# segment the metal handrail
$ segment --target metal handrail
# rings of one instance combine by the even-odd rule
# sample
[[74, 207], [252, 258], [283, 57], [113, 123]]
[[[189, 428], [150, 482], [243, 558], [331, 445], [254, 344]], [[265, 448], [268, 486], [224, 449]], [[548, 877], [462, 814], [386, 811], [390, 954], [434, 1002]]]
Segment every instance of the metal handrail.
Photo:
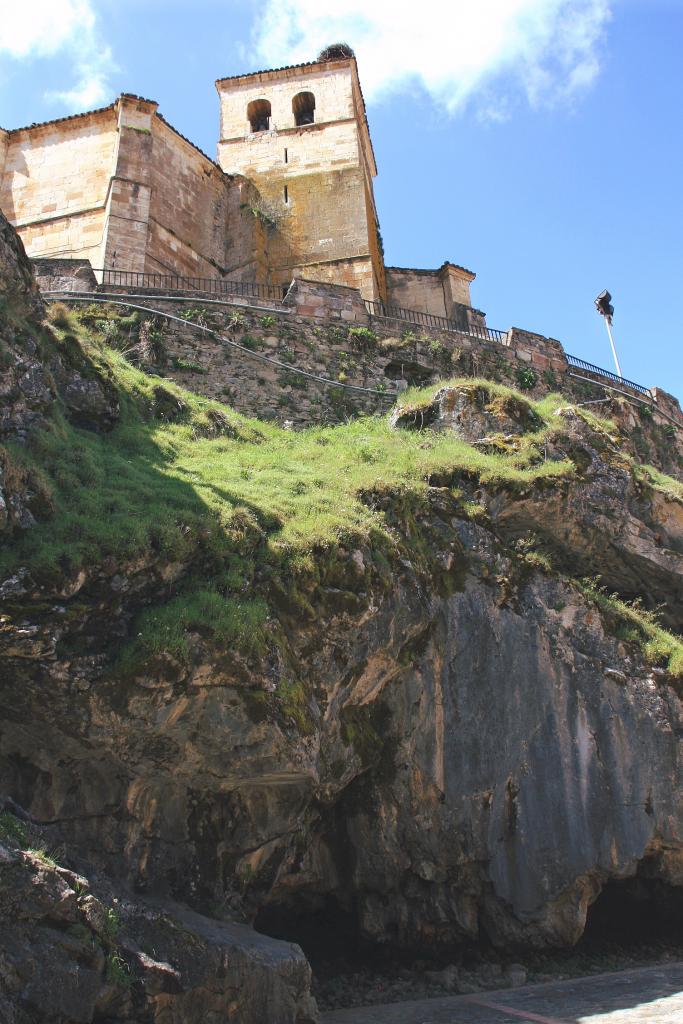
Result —
[[78, 294], [56, 290], [42, 293], [48, 301], [56, 300], [64, 302], [113, 304], [137, 311], [150, 313], [213, 336], [225, 344], [251, 358], [273, 365], [286, 372], [304, 377], [334, 388], [375, 395], [393, 403], [398, 396], [398, 392], [392, 392], [345, 383], [327, 378], [247, 347], [209, 327], [164, 311], [131, 303], [125, 300], [107, 295], [94, 296], [90, 293]]
[[[214, 278], [206, 278], [102, 268], [94, 269], [94, 273], [102, 275], [102, 284], [130, 288], [149, 288], [167, 291], [196, 291], [219, 295], [232, 295], [254, 297], [278, 302], [282, 301], [282, 288], [278, 286]], [[500, 343], [507, 342], [508, 332], [470, 323], [465, 327], [446, 317], [396, 306], [387, 306], [383, 301], [364, 299], [366, 310], [371, 316], [404, 322], [472, 336]], [[650, 389], [567, 353], [566, 357], [568, 365], [579, 368], [596, 376], [628, 387], [651, 398]]]
[[593, 374], [631, 388], [639, 393], [647, 395], [651, 397], [650, 389], [632, 381], [621, 377], [610, 371], [606, 370], [579, 358], [566, 353], [567, 363], [571, 366], [580, 368]]
[[388, 306], [380, 300], [371, 300], [365, 299], [366, 311], [372, 316], [400, 321], [457, 333], [475, 336], [487, 340], [503, 343], [507, 337], [507, 332], [474, 324], [463, 326], [456, 321], [435, 314], [427, 313], [396, 306]]
[[208, 294], [249, 296], [267, 299], [271, 301], [282, 301], [282, 287], [278, 286], [215, 278], [207, 278], [123, 270], [109, 269], [93, 269], [96, 275], [102, 274], [102, 284], [130, 288], [152, 288], [162, 290], [176, 290], [204, 292]]

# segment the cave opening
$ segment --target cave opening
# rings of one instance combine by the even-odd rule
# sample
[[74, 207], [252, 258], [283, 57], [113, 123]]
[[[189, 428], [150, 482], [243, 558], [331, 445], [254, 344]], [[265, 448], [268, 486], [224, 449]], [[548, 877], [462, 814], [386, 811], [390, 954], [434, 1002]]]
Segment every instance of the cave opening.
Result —
[[683, 956], [683, 890], [649, 875], [646, 868], [630, 879], [608, 881], [588, 913], [584, 934], [576, 946], [542, 951], [517, 946], [504, 952], [490, 944], [484, 935], [469, 941], [452, 939], [434, 947], [407, 947], [390, 941], [374, 943], [362, 937], [357, 914], [332, 895], [298, 906], [288, 902], [266, 905], [260, 909], [254, 923], [256, 930], [270, 936], [299, 944], [316, 972], [327, 974], [332, 970], [352, 969], [358, 965], [379, 970], [391, 965], [396, 968], [414, 963], [416, 956], [432, 968], [455, 962], [464, 965], [501, 957], [517, 956], [539, 966], [547, 958], [557, 962], [577, 960], [588, 971], [592, 962], [601, 963], [606, 956], [666, 956], [674, 951], [677, 957]]
[[633, 878], [608, 881], [593, 905], [589, 907], [584, 934], [577, 947], [578, 951], [597, 954], [613, 948], [641, 950], [645, 947], [666, 946], [680, 947], [683, 942], [683, 890], [653, 876], [644, 865]]
[[322, 965], [337, 961], [344, 961], [368, 954], [368, 949], [359, 938], [357, 917], [353, 911], [343, 907], [336, 897], [329, 895], [314, 905], [293, 906], [290, 902], [262, 906], [255, 919], [254, 927], [259, 933], [299, 944], [315, 970]]

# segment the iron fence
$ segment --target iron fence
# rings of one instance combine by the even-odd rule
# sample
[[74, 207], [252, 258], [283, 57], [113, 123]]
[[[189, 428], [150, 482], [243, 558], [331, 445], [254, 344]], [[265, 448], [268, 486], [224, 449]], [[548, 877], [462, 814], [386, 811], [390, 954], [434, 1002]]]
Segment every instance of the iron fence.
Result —
[[623, 378], [612, 372], [594, 365], [570, 354], [566, 354], [567, 361], [570, 366], [584, 370], [594, 375], [628, 387], [639, 393], [646, 395], [650, 398], [650, 390], [643, 386], [625, 378]]
[[102, 274], [102, 284], [130, 288], [154, 289], [168, 291], [191, 291], [217, 295], [256, 297], [273, 301], [281, 301], [283, 297], [282, 287], [278, 286], [222, 279], [160, 274], [111, 269], [94, 270], [95, 275]]
[[507, 332], [502, 331], [470, 323], [463, 325], [454, 320], [434, 314], [427, 313], [395, 306], [388, 306], [380, 300], [364, 300], [367, 312], [371, 315], [385, 319], [391, 319], [426, 327], [475, 336], [483, 339], [502, 343], [506, 340]]

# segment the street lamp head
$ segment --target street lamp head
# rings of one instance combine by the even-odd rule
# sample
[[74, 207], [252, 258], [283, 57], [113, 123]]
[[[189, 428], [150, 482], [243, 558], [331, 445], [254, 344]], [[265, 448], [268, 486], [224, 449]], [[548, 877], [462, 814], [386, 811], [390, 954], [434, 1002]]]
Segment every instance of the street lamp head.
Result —
[[595, 300], [595, 305], [599, 313], [607, 319], [611, 323], [614, 312], [614, 308], [611, 302], [611, 294], [606, 289], [598, 295], [598, 296]]

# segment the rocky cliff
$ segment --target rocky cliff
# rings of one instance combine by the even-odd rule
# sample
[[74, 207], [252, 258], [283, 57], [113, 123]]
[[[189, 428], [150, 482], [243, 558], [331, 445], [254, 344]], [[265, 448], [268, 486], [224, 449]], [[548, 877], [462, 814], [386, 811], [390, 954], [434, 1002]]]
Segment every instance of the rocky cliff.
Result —
[[[389, 423], [382, 417], [295, 433], [251, 420], [140, 371], [92, 337], [76, 316], [54, 306], [47, 324], [19, 245], [6, 226], [0, 241], [6, 296], [0, 314], [3, 357], [5, 541], [0, 566], [2, 697], [0, 899], [12, 926], [4, 930], [0, 987], [8, 1021], [205, 1020], [210, 1012], [246, 1022], [313, 1020], [308, 963], [293, 939], [309, 947], [335, 940], [424, 952], [484, 942], [503, 949], [571, 945], [581, 936], [589, 908], [609, 880], [636, 877], [667, 885], [674, 896], [683, 886], [681, 766], [683, 487], [637, 460], [625, 431], [554, 394], [535, 402], [493, 382], [464, 379], [406, 395]], [[42, 975], [35, 962], [49, 946], [58, 950]], [[46, 978], [65, 995], [49, 1004]]]

